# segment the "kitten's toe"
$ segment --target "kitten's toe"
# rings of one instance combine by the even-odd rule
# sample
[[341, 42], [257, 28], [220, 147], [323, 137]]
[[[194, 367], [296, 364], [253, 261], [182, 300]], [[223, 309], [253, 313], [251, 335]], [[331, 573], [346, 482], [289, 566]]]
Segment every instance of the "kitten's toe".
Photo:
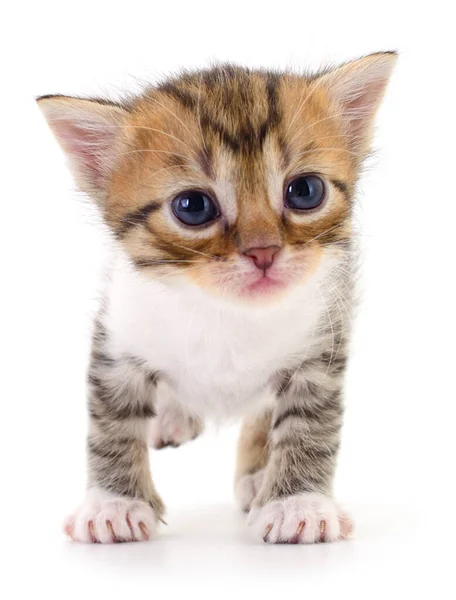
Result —
[[197, 437], [203, 430], [203, 425], [201, 421], [195, 418], [187, 416], [175, 408], [172, 407], [160, 412], [156, 417], [151, 420], [149, 435], [149, 445], [157, 450], [168, 446], [177, 447], [184, 443]]
[[264, 475], [264, 468], [252, 474], [247, 474], [240, 477], [235, 483], [235, 497], [238, 504], [244, 512], [249, 512], [255, 498], [261, 486]]
[[353, 524], [349, 516], [338, 507], [333, 500], [323, 494], [313, 493], [305, 493], [270, 502], [261, 507], [256, 507], [251, 510], [248, 522], [255, 530], [258, 536], [262, 537], [265, 542], [272, 543], [306, 543], [331, 542], [349, 537], [353, 529]]
[[65, 533], [74, 541], [86, 543], [105, 543], [103, 544], [135, 541], [147, 541], [153, 536], [157, 528], [158, 519], [152, 507], [147, 503], [137, 499], [131, 499], [117, 496], [94, 490], [90, 490], [82, 506], [73, 515], [66, 519], [64, 526]]

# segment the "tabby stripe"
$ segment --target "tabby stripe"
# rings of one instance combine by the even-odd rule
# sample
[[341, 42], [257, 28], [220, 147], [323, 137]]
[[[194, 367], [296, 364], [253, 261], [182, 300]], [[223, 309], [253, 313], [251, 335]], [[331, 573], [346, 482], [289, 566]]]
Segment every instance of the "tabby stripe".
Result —
[[275, 421], [273, 425], [273, 429], [277, 429], [284, 421], [290, 418], [297, 418], [302, 420], [306, 419], [305, 409], [302, 407], [292, 407], [281, 414]]
[[201, 127], [204, 129], [210, 129], [219, 137], [221, 142], [235, 153], [240, 151], [243, 141], [247, 138], [252, 138], [253, 133], [252, 131], [246, 132], [240, 132], [239, 139], [231, 135], [220, 122], [211, 120], [208, 115], [201, 115]]
[[98, 473], [99, 478], [98, 483], [100, 487], [114, 494], [119, 496], [140, 497], [137, 483], [130, 473], [121, 474], [117, 472], [114, 478], [109, 476], [103, 477], [102, 473]]
[[136, 468], [139, 458], [147, 456], [147, 446], [144, 441], [131, 438], [115, 438], [109, 442], [111, 446], [107, 447], [106, 438], [101, 442], [89, 437], [88, 443], [89, 463], [98, 485], [117, 494], [141, 497], [141, 491], [138, 487], [137, 472]]
[[159, 372], [149, 371], [146, 376], [148, 381], [152, 384], [156, 385], [158, 381], [159, 377]]
[[132, 438], [117, 438], [112, 443], [112, 445], [107, 448], [105, 443], [98, 443], [93, 439], [89, 439], [87, 443], [89, 452], [90, 452], [101, 458], [112, 460], [116, 460], [125, 453], [128, 457], [127, 451], [138, 441]]
[[348, 187], [346, 183], [340, 180], [334, 179], [332, 179], [331, 182], [340, 192], [346, 196], [348, 192]]
[[[92, 414], [97, 414], [98, 418], [107, 417], [118, 420], [122, 420], [138, 418], [145, 419], [156, 417], [156, 413], [153, 407], [149, 404], [145, 404], [120, 407], [116, 405], [115, 400], [113, 403], [113, 392], [97, 377], [89, 372], [88, 381], [93, 387], [94, 400], [98, 399], [102, 403], [100, 407], [95, 406], [93, 399], [90, 407]], [[97, 412], [97, 408], [102, 409]]]
[[287, 483], [292, 495], [298, 493], [312, 492], [317, 491], [324, 490], [326, 486], [326, 474], [322, 473], [320, 476], [316, 474], [312, 475], [307, 475], [303, 478], [299, 477], [294, 477], [289, 479]]
[[117, 361], [103, 352], [99, 350], [94, 349], [92, 352], [92, 359], [94, 363], [97, 363], [102, 364], [105, 366], [113, 366], [115, 365]]
[[94, 322], [94, 330], [93, 334], [94, 336], [94, 340], [100, 343], [106, 341], [107, 337], [107, 333], [105, 328], [99, 318], [97, 318]]
[[258, 135], [258, 140], [260, 147], [262, 146], [266, 137], [270, 130], [278, 125], [280, 118], [278, 107], [277, 89], [279, 81], [279, 79], [277, 75], [271, 73], [267, 75], [266, 85], [266, 89], [268, 101], [268, 115], [266, 120], [260, 127]]
[[326, 442], [324, 446], [308, 445], [302, 440], [297, 441], [295, 436], [288, 437], [281, 440], [274, 445], [274, 448], [283, 449], [291, 448], [292, 450], [296, 450], [299, 448], [300, 453], [302, 453], [303, 457], [320, 460], [331, 459], [337, 454], [340, 444], [337, 442], [329, 446]]
[[324, 492], [326, 489], [326, 477], [322, 475], [321, 477], [317, 476], [310, 476], [308, 475], [303, 478], [296, 476], [290, 476], [274, 483], [271, 487], [270, 493], [272, 498], [283, 498], [297, 494], [311, 492]]
[[100, 419], [107, 418], [111, 420], [149, 419], [155, 417], [156, 413], [152, 406], [148, 404], [141, 405], [127, 406], [121, 408], [116, 406], [111, 405], [107, 407], [104, 399], [98, 398], [104, 403], [101, 408], [93, 405], [90, 408], [91, 416]]
[[168, 83], [160, 86], [160, 91], [165, 93], [172, 98], [177, 101], [183, 106], [187, 109], [191, 111], [197, 109], [198, 102], [198, 98], [193, 96], [193, 95], [179, 87], [171, 83]]
[[343, 408], [339, 398], [340, 391], [333, 392], [323, 405], [318, 406], [316, 405], [311, 408], [302, 406], [295, 406], [288, 409], [278, 416], [273, 425], [273, 429], [278, 428], [283, 422], [289, 418], [298, 418], [307, 421], [325, 421], [328, 419], [335, 417], [341, 417], [343, 414]]
[[117, 230], [117, 235], [120, 237], [124, 236], [130, 229], [138, 225], [140, 225], [146, 222], [150, 214], [158, 210], [161, 206], [161, 204], [157, 202], [151, 202], [146, 205], [134, 211], [128, 213], [122, 218], [120, 227]]

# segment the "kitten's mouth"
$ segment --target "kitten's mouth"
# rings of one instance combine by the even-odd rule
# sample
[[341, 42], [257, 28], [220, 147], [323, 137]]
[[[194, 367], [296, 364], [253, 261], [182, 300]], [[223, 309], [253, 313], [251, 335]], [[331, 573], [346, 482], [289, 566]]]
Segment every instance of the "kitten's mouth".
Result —
[[262, 276], [257, 279], [253, 282], [248, 284], [244, 289], [246, 295], [260, 295], [270, 294], [284, 288], [286, 284], [284, 282], [274, 278], [267, 274], [263, 274]]

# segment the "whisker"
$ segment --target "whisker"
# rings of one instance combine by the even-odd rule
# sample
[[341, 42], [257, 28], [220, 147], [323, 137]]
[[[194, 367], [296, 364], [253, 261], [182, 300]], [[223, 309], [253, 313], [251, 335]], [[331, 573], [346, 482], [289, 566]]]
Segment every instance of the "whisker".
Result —
[[[194, 264], [196, 260], [187, 260], [159, 259], [137, 258], [133, 258], [135, 264], [141, 266], [151, 266], [167, 264], [185, 264], [190, 263]], [[203, 263], [203, 261], [199, 261], [199, 263]]]
[[[159, 133], [176, 141], [182, 144], [187, 148], [193, 153], [194, 153], [196, 157], [196, 151], [192, 148], [185, 142], [181, 139], [177, 137], [162, 130], [150, 127], [142, 126], [128, 125], [122, 127], [130, 128], [140, 129], [154, 132]], [[123, 126], [117, 126], [117, 127], [121, 127]]]
[[[340, 272], [345, 276], [339, 277], [334, 282], [336, 286], [343, 285], [347, 291], [348, 295], [352, 298], [353, 291], [347, 284], [345, 280], [350, 280], [353, 275], [350, 271], [344, 270]], [[342, 292], [338, 286], [337, 288], [345, 301], [348, 305], [351, 310], [355, 309], [348, 299]]]
[[133, 150], [121, 153], [120, 153], [116, 156], [124, 156], [132, 154], [141, 153], [162, 153], [177, 156], [184, 158], [188, 160], [189, 157], [186, 155], [172, 151], [153, 149], [136, 149], [138, 150]]
[[[136, 191], [139, 187], [144, 185], [144, 184], [148, 183], [161, 172], [173, 169], [179, 169], [182, 167], [179, 165], [171, 165], [169, 166], [161, 168], [156, 171], [154, 171], [148, 176], [143, 180], [139, 181], [133, 188], [133, 191]], [[123, 195], [120, 193], [109, 197], [110, 200], [114, 200], [121, 197]]]
[[302, 246], [306, 246], [307, 245], [326, 234], [343, 225], [345, 224], [343, 223], [338, 223], [332, 227], [322, 232], [316, 236], [309, 240], [303, 243]]
[[327, 314], [331, 331], [331, 336], [332, 340], [331, 349], [330, 359], [326, 370], [326, 374], [327, 374], [332, 363], [334, 357], [335, 343], [335, 334], [334, 330], [333, 323], [327, 304], [322, 293], [319, 285], [317, 283], [317, 288], [323, 302], [325, 310]]
[[187, 251], [193, 252], [200, 255], [210, 258], [214, 259], [215, 258], [220, 258], [216, 255], [213, 255], [196, 250], [179, 244], [175, 243], [173, 245], [179, 248], [183, 249]]
[[[331, 135], [327, 135], [319, 137], [314, 140], [313, 139], [313, 143], [317, 143], [324, 139], [337, 138], [348, 139], [348, 138], [347, 134], [333, 134]], [[363, 139], [361, 138], [365, 137], [359, 134], [358, 135], [350, 136], [350, 140], [359, 139]]]
[[[352, 321], [352, 316], [349, 311], [348, 308], [352, 310], [354, 308], [350, 302], [336, 285], [331, 287], [326, 283], [326, 289], [330, 292], [334, 292], [338, 297], [333, 299], [337, 300], [335, 301], [340, 300], [341, 304], [345, 311], [350, 321]], [[338, 282], [338, 283], [342, 283], [342, 280]]]
[[[348, 115], [350, 116], [350, 111], [343, 111], [345, 112], [336, 113], [323, 118], [313, 122], [303, 129], [299, 130], [296, 136], [294, 136], [290, 142], [289, 141], [290, 145], [301, 135], [310, 129], [323, 122], [330, 120], [330, 119], [341, 118]], [[359, 114], [354, 112], [353, 114]]]
[[[344, 329], [346, 328], [345, 320], [342, 315], [340, 307], [344, 310], [350, 324], [351, 325], [353, 320], [351, 312], [347, 309], [347, 305], [352, 309], [351, 303], [347, 300], [343, 294], [335, 287], [328, 288], [328, 292], [333, 292], [337, 295], [332, 297], [333, 301], [335, 301], [339, 315], [339, 318]], [[343, 342], [343, 336], [340, 336], [339, 342], [335, 354], [336, 359], [338, 355]]]
[[191, 271], [196, 270], [200, 268], [200, 264], [194, 264], [196, 265], [186, 267], [185, 269], [181, 270], [170, 271], [164, 272], [157, 272], [156, 275], [160, 277], [164, 280], [173, 278], [174, 277], [178, 277]]

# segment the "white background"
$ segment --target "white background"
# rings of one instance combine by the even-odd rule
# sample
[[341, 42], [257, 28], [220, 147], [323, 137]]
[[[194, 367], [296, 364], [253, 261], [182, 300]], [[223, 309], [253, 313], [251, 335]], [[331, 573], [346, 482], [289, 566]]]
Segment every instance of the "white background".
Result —
[[[5, 598], [112, 598], [133, 596], [174, 598], [179, 593], [209, 597], [329, 597], [335, 595], [355, 598], [454, 597], [455, 530], [454, 459], [455, 409], [454, 238], [456, 213], [455, 180], [454, 33], [449, 1], [419, 2], [288, 1], [272, 2], [134, 2], [53, 2], [45, 1], [2, 6], [1, 141], [1, 379], [2, 389], [1, 546], [3, 553], [0, 595]], [[231, 499], [236, 427], [210, 433], [183, 448], [152, 453], [151, 462], [157, 485], [168, 506], [168, 525], [152, 543], [89, 547], [67, 543], [60, 531], [62, 518], [80, 502], [84, 487], [85, 404], [84, 383], [91, 317], [95, 309], [103, 251], [103, 234], [87, 202], [75, 193], [62, 156], [32, 98], [43, 93], [114, 94], [184, 66], [207, 66], [212, 58], [268, 67], [315, 67], [383, 49], [399, 49], [400, 59], [378, 119], [377, 152], [360, 185], [358, 220], [363, 251], [362, 302], [357, 323], [347, 387], [347, 413], [336, 488], [338, 498], [354, 515], [358, 529], [354, 541], [309, 547], [268, 546], [251, 538]]]

